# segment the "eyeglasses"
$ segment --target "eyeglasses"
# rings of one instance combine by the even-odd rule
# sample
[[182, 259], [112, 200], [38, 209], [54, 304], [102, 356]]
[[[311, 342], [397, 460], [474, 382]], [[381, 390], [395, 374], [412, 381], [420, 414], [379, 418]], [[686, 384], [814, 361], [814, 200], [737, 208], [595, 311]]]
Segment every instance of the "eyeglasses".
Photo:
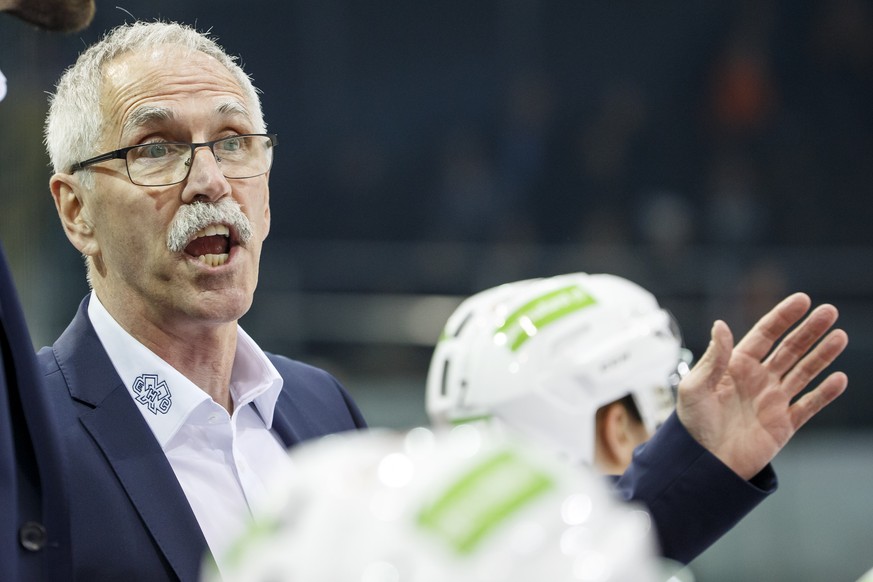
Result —
[[229, 179], [243, 179], [255, 177], [265, 174], [271, 167], [273, 156], [273, 149], [277, 144], [277, 134], [242, 134], [202, 143], [175, 143], [157, 142], [130, 146], [96, 156], [87, 160], [74, 164], [71, 169], [72, 174], [91, 165], [114, 159], [124, 159], [129, 177], [132, 183], [143, 186], [165, 186], [180, 183], [188, 177], [196, 149], [202, 147], [209, 148], [224, 176]]

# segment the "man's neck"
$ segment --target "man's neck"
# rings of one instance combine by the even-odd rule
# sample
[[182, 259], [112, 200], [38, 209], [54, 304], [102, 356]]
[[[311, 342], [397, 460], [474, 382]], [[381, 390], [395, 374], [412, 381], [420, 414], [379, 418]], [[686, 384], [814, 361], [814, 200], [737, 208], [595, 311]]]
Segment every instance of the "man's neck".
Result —
[[225, 327], [220, 334], [210, 328], [209, 333], [186, 335], [187, 339], [179, 337], [170, 342], [155, 343], [136, 336], [138, 340], [203, 390], [216, 402], [225, 408], [229, 413], [233, 413], [233, 403], [229, 389], [236, 348], [237, 335], [236, 322], [229, 328]]
[[153, 314], [136, 313], [105, 302], [101, 295], [100, 300], [113, 319], [134, 338], [182, 374], [232, 414], [233, 404], [229, 389], [237, 343], [238, 326], [236, 321], [224, 322], [206, 322], [194, 321], [183, 316], [164, 318], [156, 322]]

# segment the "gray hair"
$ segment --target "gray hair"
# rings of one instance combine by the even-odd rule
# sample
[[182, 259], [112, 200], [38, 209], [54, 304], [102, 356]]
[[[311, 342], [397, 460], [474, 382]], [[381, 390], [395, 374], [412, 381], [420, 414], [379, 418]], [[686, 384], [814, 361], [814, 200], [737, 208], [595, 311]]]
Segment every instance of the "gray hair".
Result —
[[[188, 26], [172, 22], [137, 22], [121, 25], [108, 32], [103, 39], [83, 52], [74, 64], [65, 71], [57, 84], [55, 93], [49, 98], [49, 109], [45, 126], [45, 144], [55, 172], [69, 172], [73, 164], [100, 153], [95, 150], [105, 129], [106, 120], [101, 107], [103, 68], [121, 54], [166, 45], [178, 45], [193, 51], [199, 51], [216, 59], [231, 73], [247, 96], [249, 106], [258, 134], [266, 131], [258, 92], [250, 78], [237, 63], [236, 57], [230, 56], [207, 33], [202, 33]], [[84, 180], [88, 181], [91, 174], [87, 174]]]

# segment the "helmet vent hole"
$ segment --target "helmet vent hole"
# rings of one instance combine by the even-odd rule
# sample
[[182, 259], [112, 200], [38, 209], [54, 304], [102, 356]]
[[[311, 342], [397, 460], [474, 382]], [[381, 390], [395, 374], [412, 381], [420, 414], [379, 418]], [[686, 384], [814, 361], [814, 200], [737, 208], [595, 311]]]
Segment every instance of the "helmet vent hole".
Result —
[[445, 397], [448, 393], [448, 389], [447, 385], [448, 377], [449, 361], [448, 359], [444, 361], [442, 373], [442, 378], [440, 390], [441, 396]]
[[453, 337], [458, 337], [463, 329], [466, 325], [472, 318], [474, 314], [471, 310], [465, 317], [458, 326], [453, 335]]

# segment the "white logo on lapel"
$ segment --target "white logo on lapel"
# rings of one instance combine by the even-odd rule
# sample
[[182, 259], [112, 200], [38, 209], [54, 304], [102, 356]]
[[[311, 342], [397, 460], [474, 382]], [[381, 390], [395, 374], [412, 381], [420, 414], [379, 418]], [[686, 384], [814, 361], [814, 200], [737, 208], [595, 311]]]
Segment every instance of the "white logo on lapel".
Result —
[[135, 379], [132, 388], [136, 395], [135, 400], [139, 403], [147, 406], [150, 411], [154, 414], [165, 414], [170, 410], [172, 403], [172, 397], [168, 387], [165, 381], [159, 381], [157, 374], [143, 374]]

